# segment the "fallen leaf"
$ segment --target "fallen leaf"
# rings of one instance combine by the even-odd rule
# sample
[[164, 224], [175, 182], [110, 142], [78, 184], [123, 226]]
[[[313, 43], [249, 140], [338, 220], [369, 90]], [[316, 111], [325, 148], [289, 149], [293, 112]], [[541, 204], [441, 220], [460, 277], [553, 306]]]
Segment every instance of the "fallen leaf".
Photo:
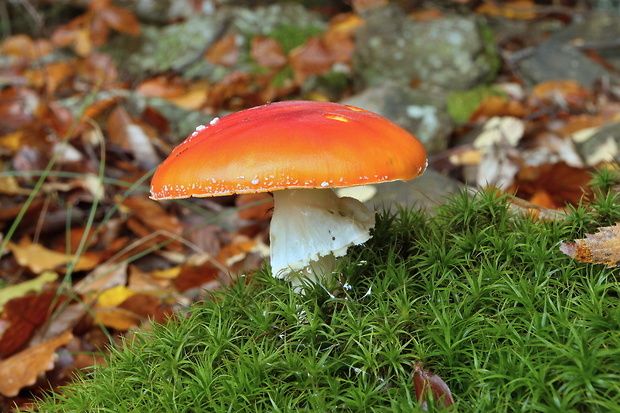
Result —
[[603, 264], [609, 268], [620, 266], [620, 222], [613, 226], [598, 228], [599, 232], [596, 234], [586, 234], [586, 238], [582, 239], [577, 239], [572, 242], [564, 242], [560, 244], [560, 250], [565, 254], [572, 258], [584, 263]]
[[521, 102], [502, 96], [496, 95], [492, 95], [485, 98], [480, 104], [480, 105], [470, 117], [470, 121], [476, 121], [482, 118], [504, 117], [521, 118], [525, 117], [526, 113], [526, 109]]
[[16, 178], [16, 177], [8, 175], [9, 176], [0, 176], [0, 194], [13, 195], [28, 195], [33, 191], [26, 188], [21, 188]]
[[115, 307], [119, 305], [123, 302], [130, 297], [135, 294], [135, 292], [123, 285], [118, 285], [102, 292], [99, 296], [97, 300], [96, 306], [100, 308], [111, 307]]
[[155, 149], [153, 142], [157, 139], [158, 135], [154, 128], [139, 120], [134, 118], [121, 106], [117, 106], [110, 115], [107, 122], [108, 133], [110, 140], [125, 150], [131, 153], [143, 169], [147, 170], [159, 164], [161, 160]]
[[490, 147], [496, 144], [507, 144], [513, 147], [515, 147], [523, 136], [525, 129], [525, 125], [523, 121], [517, 118], [508, 116], [502, 117], [494, 117], [490, 119], [484, 124], [482, 132], [476, 137], [473, 143], [474, 148], [480, 149]]
[[143, 319], [140, 316], [128, 310], [120, 308], [99, 308], [94, 310], [95, 319], [94, 324], [100, 323], [107, 327], [122, 331], [126, 331], [135, 326], [139, 325]]
[[178, 277], [175, 279], [174, 284], [180, 292], [184, 292], [190, 289], [199, 287], [212, 281], [217, 280], [220, 272], [220, 270], [208, 262], [200, 266], [191, 266], [187, 265], [183, 267]]
[[334, 57], [329, 48], [321, 38], [317, 37], [311, 37], [302, 45], [292, 50], [290, 54], [290, 66], [294, 69], [297, 82], [302, 83], [305, 78], [309, 76], [325, 73], [331, 68], [335, 61]]
[[239, 54], [239, 48], [237, 36], [233, 34], [230, 34], [220, 39], [212, 46], [209, 49], [206, 53], [205, 57], [210, 63], [227, 67], [233, 67], [237, 61]]
[[96, 295], [101, 292], [119, 285], [125, 285], [127, 282], [127, 266], [126, 262], [121, 264], [106, 264], [98, 266], [96, 269], [74, 285], [73, 291], [77, 293], [86, 295], [91, 294]]
[[30, 340], [32, 333], [46, 322], [53, 310], [63, 303], [69, 298], [65, 295], [62, 295], [55, 291], [46, 291], [39, 294], [32, 293], [12, 299], [5, 304], [2, 316], [2, 320], [7, 322], [0, 338], [0, 357], [7, 357], [20, 350], [24, 344]]
[[252, 38], [250, 48], [251, 57], [260, 65], [269, 68], [277, 69], [283, 66], [287, 63], [287, 58], [282, 47], [278, 41], [271, 37], [257, 35]]
[[17, 395], [22, 388], [35, 384], [37, 378], [40, 373], [51, 370], [54, 366], [56, 356], [55, 352], [60, 347], [67, 344], [73, 337], [72, 332], [68, 331], [61, 335], [42, 344], [32, 347], [14, 355], [4, 360], [0, 361], [0, 393], [7, 397], [12, 397]]
[[351, 3], [354, 10], [358, 13], [374, 8], [384, 6], [389, 2], [386, 0], [352, 0]]
[[16, 244], [9, 241], [8, 246], [16, 260], [21, 266], [28, 267], [34, 274], [39, 274], [45, 271], [64, 269], [71, 263], [75, 263], [73, 271], [80, 271], [93, 269], [99, 262], [95, 255], [82, 255], [78, 257], [74, 255], [51, 250], [39, 244], [33, 244], [31, 240], [25, 236]]
[[413, 378], [416, 397], [417, 402], [421, 404], [421, 409], [427, 411], [428, 407], [427, 399], [428, 395], [432, 395], [433, 400], [438, 404], [447, 407], [453, 406], [454, 402], [450, 389], [440, 377], [433, 373], [427, 370], [423, 370], [423, 364], [417, 361], [414, 365], [414, 373]]
[[242, 194], [237, 196], [235, 200], [235, 205], [238, 209], [237, 213], [240, 218], [248, 220], [269, 220], [271, 217], [271, 212], [273, 208], [273, 197], [268, 193], [257, 193], [255, 194]]
[[562, 107], [581, 107], [590, 95], [590, 90], [583, 88], [576, 80], [551, 80], [553, 81], [542, 82], [536, 85], [532, 90], [531, 98], [545, 105], [556, 105]]
[[[179, 221], [177, 217], [166, 212], [160, 204], [149, 199], [145, 196], [136, 196], [127, 198], [122, 201], [122, 206], [133, 214], [126, 222], [129, 229], [141, 238], [148, 237], [144, 245], [148, 245], [161, 242], [167, 242], [166, 249], [173, 251], [179, 251], [183, 250], [182, 244], [178, 241], [169, 242], [171, 237], [180, 236], [182, 229]], [[156, 232], [160, 233], [153, 237]]]
[[515, 177], [514, 187], [506, 190], [509, 192], [514, 191], [520, 198], [527, 199], [531, 199], [538, 191], [545, 191], [553, 201], [556, 208], [564, 208], [567, 203], [577, 205], [586, 192], [587, 185], [591, 179], [588, 169], [572, 167], [563, 162], [559, 162], [552, 164], [545, 164], [535, 167], [523, 166]]
[[2, 307], [9, 301], [16, 297], [20, 297], [30, 292], [39, 291], [42, 289], [45, 284], [55, 281], [58, 277], [57, 273], [49, 271], [45, 271], [35, 278], [18, 284], [6, 286], [0, 289], [0, 311], [2, 311]]
[[39, 59], [52, 52], [54, 48], [51, 42], [46, 39], [33, 39], [29, 36], [22, 34], [6, 37], [0, 45], [0, 53], [6, 55], [11, 55], [25, 58], [31, 60]]
[[475, 9], [477, 13], [493, 16], [500, 16], [509, 19], [532, 19], [536, 17], [535, 3], [531, 0], [514, 0], [505, 2], [486, 1]]

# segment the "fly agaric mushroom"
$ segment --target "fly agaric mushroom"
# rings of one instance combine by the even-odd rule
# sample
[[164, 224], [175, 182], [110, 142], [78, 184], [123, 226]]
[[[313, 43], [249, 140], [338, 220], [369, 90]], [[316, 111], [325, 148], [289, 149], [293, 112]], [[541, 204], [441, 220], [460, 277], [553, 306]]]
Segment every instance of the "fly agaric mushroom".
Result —
[[290, 279], [294, 285], [300, 285], [303, 276], [316, 280], [317, 276], [331, 274], [336, 257], [344, 255], [349, 246], [365, 243], [371, 236], [370, 231], [374, 226], [374, 213], [356, 199], [347, 197], [339, 198], [331, 189], [415, 178], [424, 172], [427, 162], [424, 148], [416, 138], [396, 124], [374, 113], [355, 107], [333, 103], [306, 101], [286, 101], [260, 106], [235, 113], [201, 126], [176, 148], [154, 173], [151, 186], [151, 198], [156, 200], [195, 197], [209, 197], [244, 193], [273, 192], [274, 207], [270, 231], [270, 251], [272, 272], [275, 277]]

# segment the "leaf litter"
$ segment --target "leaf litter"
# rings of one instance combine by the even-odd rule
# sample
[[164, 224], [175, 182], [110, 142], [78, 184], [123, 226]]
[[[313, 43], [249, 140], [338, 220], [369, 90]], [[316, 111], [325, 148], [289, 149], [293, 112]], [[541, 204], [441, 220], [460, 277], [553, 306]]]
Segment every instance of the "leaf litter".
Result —
[[[271, 205], [268, 198], [248, 196], [159, 204], [148, 200], [145, 187], [150, 172], [169, 152], [178, 136], [170, 136], [170, 121], [163, 110], [137, 100], [157, 97], [176, 107], [212, 115], [299, 95], [308, 81], [335, 68], [349, 78], [354, 71], [355, 31], [364, 24], [363, 11], [386, 4], [383, 0], [353, 1], [353, 12], [333, 13], [325, 31], [289, 51], [274, 37], [256, 36], [245, 46], [236, 35], [224, 35], [204, 52], [205, 61], [222, 68], [237, 67], [243, 46], [249, 48], [255, 71], [230, 70], [216, 84], [174, 72], [144, 74], [143, 79], [127, 79], [102, 47], [118, 32], [137, 37], [141, 24], [133, 13], [106, 0], [91, 0], [85, 10], [51, 30], [51, 40], [20, 34], [6, 37], [0, 44], [0, 52], [12, 60], [1, 68], [0, 115], [0, 266], [2, 273], [0, 328], [0, 394], [10, 398], [31, 387], [41, 375], [53, 367], [58, 349], [65, 346], [75, 351], [63, 365], [66, 371], [91, 365], [100, 360], [99, 348], [112, 345], [135, 328], [148, 328], [149, 320], [164, 321], [215, 288], [262, 265], [268, 251], [267, 231]], [[498, 89], [471, 107], [461, 128], [454, 133], [455, 146], [431, 161], [435, 169], [454, 175], [475, 186], [497, 185], [515, 196], [515, 206], [544, 219], [555, 219], [567, 203], [578, 204], [591, 170], [618, 157], [618, 147], [606, 146], [601, 154], [581, 158], [574, 145], [588, 140], [606, 124], [620, 120], [620, 105], [607, 90], [589, 90], [570, 80], [556, 80], [528, 87], [514, 74], [494, 86]], [[584, 262], [618, 265], [618, 225], [561, 246], [562, 251]], [[518, 20], [537, 19], [541, 11], [532, 0], [517, 0], [502, 5], [485, 1], [474, 12]], [[418, 366], [414, 380], [419, 400], [429, 384], [435, 398], [447, 397], [449, 391], [436, 376]], [[410, 17], [420, 20], [442, 18], [442, 9], [410, 10]], [[343, 98], [351, 90], [335, 97], [322, 90], [310, 91], [306, 96], [322, 100]], [[46, 59], [61, 51], [74, 51], [65, 59]], [[16, 368], [24, 374], [11, 377]]]

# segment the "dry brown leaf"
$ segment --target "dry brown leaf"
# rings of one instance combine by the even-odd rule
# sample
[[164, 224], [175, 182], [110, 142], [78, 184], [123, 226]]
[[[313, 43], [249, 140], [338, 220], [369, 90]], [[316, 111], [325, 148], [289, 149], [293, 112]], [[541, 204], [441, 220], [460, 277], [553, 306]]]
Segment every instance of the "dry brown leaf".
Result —
[[109, 116], [107, 124], [108, 133], [110, 140], [132, 154], [142, 168], [149, 169], [159, 164], [161, 160], [155, 149], [153, 142], [159, 138], [157, 132], [149, 125], [137, 119], [135, 119], [121, 106], [117, 106]]
[[287, 58], [281, 45], [275, 38], [257, 35], [253, 37], [251, 41], [250, 52], [252, 58], [260, 65], [269, 68], [277, 69], [283, 66], [287, 63]]
[[184, 265], [178, 277], [174, 280], [174, 284], [179, 291], [180, 292], [184, 292], [190, 289], [198, 287], [218, 279], [220, 272], [220, 270], [208, 262], [207, 262], [200, 266]]
[[23, 237], [18, 244], [12, 242], [8, 242], [8, 246], [16, 260], [21, 266], [28, 267], [33, 273], [38, 274], [47, 270], [56, 270], [63, 269], [70, 263], [75, 262], [74, 271], [92, 270], [100, 262], [95, 255], [82, 255], [76, 258], [75, 255], [53, 251], [39, 244], [33, 244], [29, 237]]
[[504, 117], [524, 118], [527, 112], [525, 107], [521, 102], [496, 95], [492, 95], [482, 101], [480, 105], [470, 117], [470, 121], [477, 121], [481, 118]]
[[454, 401], [450, 390], [446, 383], [437, 375], [427, 370], [423, 370], [423, 366], [422, 362], [416, 362], [414, 365], [414, 373], [413, 377], [416, 399], [421, 406], [421, 410], [428, 410], [427, 401], [427, 397], [430, 393], [437, 404], [438, 405], [443, 405], [445, 408], [453, 405]]
[[47, 320], [52, 311], [66, 301], [68, 297], [60, 294], [55, 291], [46, 291], [39, 294], [31, 293], [18, 297], [12, 299], [5, 304], [1, 319], [7, 323], [4, 327], [0, 340], [0, 357], [7, 357], [20, 350], [25, 343], [30, 339], [33, 332], [43, 324]]
[[505, 2], [486, 1], [476, 9], [477, 13], [493, 16], [500, 16], [509, 19], [532, 19], [536, 17], [535, 5], [532, 0], [513, 0]]
[[135, 326], [139, 325], [143, 319], [140, 316], [128, 310], [120, 308], [100, 308], [94, 310], [96, 321], [93, 323], [97, 324], [100, 323], [107, 327], [113, 328], [120, 331], [126, 331]]
[[205, 58], [213, 64], [219, 65], [227, 67], [231, 67], [235, 65], [239, 56], [239, 46], [237, 40], [237, 35], [231, 34], [220, 39], [212, 46], [209, 49], [206, 53]]
[[620, 222], [614, 226], [604, 227], [600, 227], [598, 234], [586, 234], [586, 238], [582, 239], [577, 239], [572, 242], [561, 243], [560, 248], [561, 251], [572, 258], [584, 263], [603, 264], [609, 268], [620, 266]]
[[66, 344], [74, 337], [70, 331], [67, 331], [61, 335], [42, 344], [32, 347], [14, 355], [4, 360], [0, 361], [0, 393], [7, 397], [12, 397], [17, 395], [22, 388], [32, 385], [36, 382], [37, 376], [41, 373], [50, 370], [54, 367], [55, 357], [55, 353], [58, 348]]
[[290, 56], [290, 66], [294, 69], [297, 82], [301, 84], [307, 76], [325, 73], [331, 68], [335, 60], [329, 48], [321, 38], [317, 37], [310, 37], [303, 45], [298, 47], [291, 51]]
[[384, 6], [389, 2], [386, 0], [352, 0], [351, 3], [353, 8], [357, 13], [374, 8]]
[[113, 264], [104, 264], [99, 266], [87, 276], [74, 285], [73, 291], [80, 294], [98, 294], [103, 291], [119, 285], [125, 285], [127, 282], [127, 263], [117, 264], [111, 263]]
[[37, 67], [26, 74], [32, 86], [39, 88], [44, 87], [48, 95], [53, 95], [58, 90], [60, 86], [67, 82], [75, 73], [75, 62], [65, 61], [60, 61], [47, 64], [42, 67]]
[[23, 57], [31, 60], [38, 59], [52, 52], [54, 48], [51, 42], [46, 39], [35, 39], [23, 34], [17, 34], [19, 35], [8, 36], [0, 45], [0, 53], [7, 55], [11, 55], [19, 57]]
[[248, 220], [269, 220], [271, 217], [271, 212], [274, 206], [271, 194], [267, 193], [257, 193], [255, 194], [242, 194], [237, 196], [235, 200], [235, 204], [238, 209], [237, 213], [240, 218]]
[[551, 80], [553, 81], [542, 82], [536, 85], [532, 90], [531, 95], [533, 99], [546, 105], [552, 105], [576, 107], [581, 107], [589, 96], [591, 92], [587, 89], [583, 88], [579, 83], [574, 80]]
[[534, 167], [523, 166], [516, 176], [514, 187], [507, 189], [507, 192], [516, 192], [518, 197], [530, 200], [537, 193], [541, 191], [545, 191], [553, 201], [556, 208], [564, 208], [567, 203], [577, 205], [586, 192], [587, 185], [591, 179], [588, 169], [569, 166], [564, 161], [552, 164], [545, 164]]
[[[122, 206], [130, 211], [133, 215], [127, 220], [126, 224], [131, 231], [140, 237], [150, 237], [145, 241], [144, 245], [162, 242], [168, 242], [172, 236], [180, 236], [182, 229], [181, 224], [176, 216], [166, 213], [161, 204], [153, 201], [144, 196], [137, 196], [127, 198], [122, 201]], [[179, 241], [174, 241], [167, 244], [166, 248], [171, 251], [180, 251], [184, 248]], [[157, 236], [153, 237], [154, 232], [160, 232]]]

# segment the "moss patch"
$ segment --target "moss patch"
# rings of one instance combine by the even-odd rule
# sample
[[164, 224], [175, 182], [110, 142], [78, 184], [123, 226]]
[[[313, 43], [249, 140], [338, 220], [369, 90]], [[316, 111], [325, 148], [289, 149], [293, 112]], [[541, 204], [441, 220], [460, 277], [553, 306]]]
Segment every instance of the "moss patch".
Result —
[[431, 217], [420, 212], [404, 210], [397, 215], [380, 215], [374, 238], [354, 251], [340, 267], [348, 285], [331, 296], [321, 286], [313, 286], [305, 297], [291, 292], [287, 285], [263, 271], [223, 291], [214, 293], [213, 300], [193, 307], [188, 318], [157, 327], [151, 333], [139, 333], [124, 349], [114, 350], [107, 364], [42, 402], [41, 411], [95, 411], [222, 412], [351, 411], [418, 412], [412, 383], [413, 362], [420, 360], [451, 387], [458, 411], [474, 412], [543, 411], [616, 411], [620, 392], [620, 318], [618, 269], [576, 263], [558, 251], [558, 241], [579, 237], [601, 224], [620, 219], [620, 197], [599, 183], [593, 203], [575, 208], [565, 221], [539, 222], [512, 213], [505, 198], [493, 192], [457, 196]]

